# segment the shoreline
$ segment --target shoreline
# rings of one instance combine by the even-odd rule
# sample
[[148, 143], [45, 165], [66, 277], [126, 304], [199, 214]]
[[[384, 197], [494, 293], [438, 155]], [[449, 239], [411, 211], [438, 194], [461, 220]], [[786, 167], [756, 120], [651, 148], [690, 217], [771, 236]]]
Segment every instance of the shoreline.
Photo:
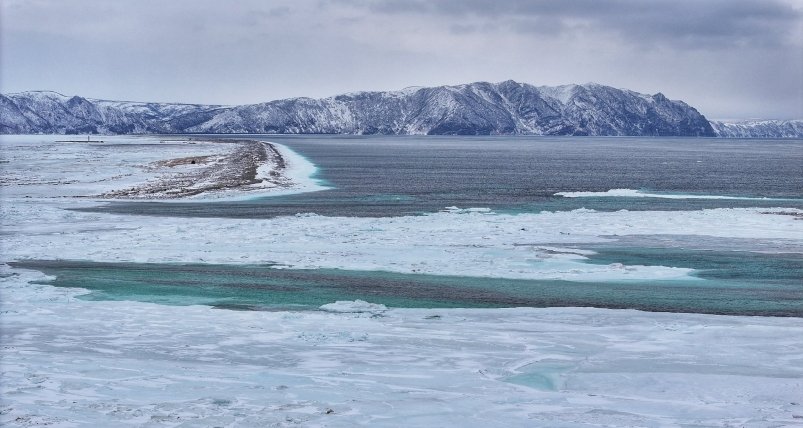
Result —
[[101, 199], [110, 200], [174, 200], [199, 199], [225, 195], [232, 192], [247, 193], [269, 189], [290, 189], [294, 184], [290, 178], [286, 176], [287, 162], [273, 143], [253, 140], [210, 140], [202, 142], [217, 144], [237, 144], [237, 148], [231, 152], [220, 156], [208, 155], [167, 159], [150, 163], [145, 169], [160, 174], [155, 178], [129, 188], [105, 192], [97, 196]]

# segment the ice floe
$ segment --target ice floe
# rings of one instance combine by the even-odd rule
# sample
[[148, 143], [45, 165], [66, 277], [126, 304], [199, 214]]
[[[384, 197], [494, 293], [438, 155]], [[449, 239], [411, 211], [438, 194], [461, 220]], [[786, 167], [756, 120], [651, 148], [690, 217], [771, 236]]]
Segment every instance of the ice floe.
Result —
[[724, 200], [742, 200], [773, 201], [783, 201], [784, 199], [748, 197], [744, 196], [709, 195], [701, 194], [676, 193], [664, 192], [654, 192], [630, 189], [613, 189], [603, 192], [558, 192], [554, 195], [571, 198], [590, 197], [627, 197], [650, 198], [677, 199], [701, 199]]
[[320, 309], [327, 312], [348, 313], [380, 313], [387, 310], [386, 305], [371, 303], [361, 300], [356, 300], [354, 301], [337, 301], [333, 303], [326, 304], [321, 306]]

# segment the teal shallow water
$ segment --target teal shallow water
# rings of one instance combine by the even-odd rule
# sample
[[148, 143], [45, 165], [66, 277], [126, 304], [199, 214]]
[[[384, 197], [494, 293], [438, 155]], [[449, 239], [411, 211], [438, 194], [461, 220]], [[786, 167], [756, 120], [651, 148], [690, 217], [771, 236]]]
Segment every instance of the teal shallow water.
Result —
[[550, 280], [520, 280], [326, 269], [309, 270], [279, 269], [269, 265], [230, 265], [103, 263], [76, 261], [29, 261], [14, 263], [14, 267], [39, 270], [56, 278], [47, 284], [62, 287], [80, 287], [91, 291], [81, 298], [91, 300], [131, 300], [173, 305], [201, 304], [230, 309], [262, 310], [285, 309], [313, 309], [333, 301], [361, 299], [394, 307], [448, 308], [453, 307], [540, 307], [583, 306], [610, 308], [628, 308], [651, 311], [774, 316], [803, 316], [803, 258], [798, 254], [765, 254], [731, 251], [706, 251], [675, 248], [628, 248], [599, 246], [588, 263], [603, 264], [614, 263], [656, 265], [696, 268], [699, 280], [596, 282], [577, 282]]
[[[781, 207], [797, 218], [803, 205], [803, 140], [733, 140], [685, 138], [404, 137], [287, 136], [247, 136], [284, 144], [318, 166], [315, 178], [327, 182], [328, 190], [233, 202], [115, 202], [81, 210], [124, 214], [185, 217], [190, 224], [193, 218], [269, 218], [306, 213], [342, 217], [391, 217], [436, 212], [450, 206], [487, 208], [509, 214], [586, 208], [601, 211], [686, 211], [712, 208]], [[16, 264], [57, 275], [52, 285], [90, 289], [83, 298], [99, 300], [138, 300], [178, 305], [203, 304], [235, 309], [314, 308], [333, 301], [359, 299], [400, 307], [439, 307], [588, 306], [666, 311], [753, 315], [803, 316], [803, 269], [801, 240], [794, 235], [786, 239], [725, 239], [684, 235], [679, 228], [657, 238], [616, 237], [618, 243], [583, 247], [599, 251], [587, 263], [666, 266], [696, 269], [699, 280], [683, 281], [602, 282], [534, 281], [333, 270], [283, 270], [265, 266], [145, 264], [115, 264], [63, 261], [32, 261]], [[605, 196], [610, 189], [632, 189], [651, 193], [654, 197]], [[592, 192], [591, 196], [576, 198], [559, 196], [558, 192]]]

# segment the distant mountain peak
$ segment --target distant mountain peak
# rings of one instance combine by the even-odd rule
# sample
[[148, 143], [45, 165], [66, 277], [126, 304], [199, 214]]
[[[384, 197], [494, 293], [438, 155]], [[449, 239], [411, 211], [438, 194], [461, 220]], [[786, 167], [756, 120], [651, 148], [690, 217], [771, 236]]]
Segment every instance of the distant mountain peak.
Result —
[[49, 90], [30, 90], [32, 91], [27, 91], [5, 94], [8, 95], [14, 95], [31, 94], [52, 95], [66, 98], [67, 96], [61, 93], [55, 91]]
[[593, 83], [554, 86], [536, 86], [511, 80], [495, 83], [479, 82], [433, 87], [410, 87], [394, 91], [357, 91], [320, 99], [292, 98], [248, 105], [232, 106], [99, 100], [77, 96], [69, 97], [50, 91], [35, 91], [3, 95], [0, 99], [0, 133], [97, 133], [120, 134], [143, 133], [310, 133], [341, 134], [429, 134], [484, 135], [492, 134], [666, 136], [717, 136], [707, 119], [695, 109], [680, 101], [671, 101], [661, 93], [649, 95]]

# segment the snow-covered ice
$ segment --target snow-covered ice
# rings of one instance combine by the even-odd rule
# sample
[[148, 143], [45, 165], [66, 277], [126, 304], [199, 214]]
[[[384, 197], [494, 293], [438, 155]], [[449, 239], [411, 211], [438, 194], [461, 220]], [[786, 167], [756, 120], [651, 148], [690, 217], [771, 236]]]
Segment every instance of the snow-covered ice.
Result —
[[772, 198], [762, 198], [742, 196], [712, 195], [679, 193], [653, 192], [632, 189], [613, 189], [603, 192], [559, 192], [554, 195], [572, 198], [587, 197], [629, 197], [652, 198], [675, 199], [702, 199], [725, 200], [749, 200], [772, 201], [784, 201], [784, 199]]
[[321, 306], [320, 309], [327, 312], [350, 313], [372, 313], [374, 314], [383, 312], [387, 310], [386, 305], [371, 303], [361, 300], [356, 300], [354, 301], [337, 301], [333, 303], [326, 304]]
[[[560, 426], [796, 426], [803, 420], [803, 322], [798, 318], [739, 317], [573, 308], [531, 309], [398, 309], [367, 302], [333, 302], [314, 312], [248, 312], [220, 310], [202, 306], [171, 307], [139, 302], [96, 302], [74, 298], [85, 291], [35, 284], [44, 274], [1, 265], [0, 276], [1, 367], [0, 424], [15, 426], [288, 426]], [[298, 268], [324, 268], [583, 281], [650, 279], [697, 280], [690, 270], [666, 266], [595, 265], [584, 262], [593, 253], [584, 246], [626, 237], [682, 235], [737, 240], [750, 252], [750, 242], [776, 242], [786, 248], [803, 248], [803, 211], [787, 208], [749, 208], [688, 211], [599, 212], [588, 210], [507, 215], [484, 209], [451, 208], [430, 215], [389, 218], [336, 218], [308, 214], [268, 219], [191, 219], [66, 211], [99, 203], [86, 197], [153, 178], [145, 165], [164, 158], [223, 154], [225, 145], [192, 144], [143, 146], [122, 141], [117, 151], [86, 144], [56, 145], [52, 136], [3, 137], [2, 146], [1, 263], [25, 259], [155, 262], [273, 263]], [[298, 190], [317, 189], [312, 164], [280, 146]]]
[[[803, 246], [803, 222], [797, 220], [803, 212], [790, 208], [746, 208], [681, 211], [598, 212], [582, 209], [566, 212], [548, 212], [513, 215], [493, 213], [486, 208], [461, 209], [453, 206], [429, 215], [388, 218], [336, 218], [308, 214], [267, 219], [194, 218], [151, 217], [69, 211], [63, 208], [89, 207], [98, 203], [86, 198], [65, 197], [98, 194], [117, 185], [115, 176], [124, 175], [126, 180], [146, 181], [148, 171], [138, 166], [159, 156], [159, 147], [109, 153], [95, 166], [97, 148], [90, 146], [45, 146], [44, 154], [23, 150], [24, 145], [3, 151], [10, 163], [3, 169], [3, 260], [38, 259], [69, 259], [108, 262], [273, 263], [295, 268], [331, 268], [523, 279], [555, 279], [587, 281], [663, 279], [696, 280], [690, 269], [667, 266], [603, 265], [585, 263], [591, 253], [582, 246], [623, 238], [647, 235], [698, 235], [701, 241], [710, 238], [756, 240], [778, 242], [778, 247]], [[283, 146], [293, 183], [300, 183], [297, 191], [320, 188], [310, 177], [316, 167]], [[174, 157], [220, 150], [213, 143], [165, 147], [163, 156]]]
[[474, 310], [468, 309], [389, 309], [380, 313], [298, 312], [248, 312], [219, 310], [201, 306], [171, 307], [139, 302], [93, 302], [74, 299], [82, 291], [29, 284], [42, 274], [19, 270], [2, 279], [2, 373], [0, 423], [6, 426], [284, 426], [448, 426], [473, 427], [546, 426], [796, 426], [802, 418], [801, 387], [803, 381], [803, 322], [799, 319], [718, 316], [575, 308]]
[[65, 259], [144, 262], [276, 263], [295, 268], [328, 268], [533, 279], [563, 279], [579, 281], [596, 281], [630, 279], [692, 279], [690, 269], [662, 266], [629, 266], [588, 264], [581, 252], [584, 244], [605, 242], [618, 237], [683, 233], [702, 237], [743, 238], [798, 242], [803, 241], [803, 223], [787, 213], [791, 209], [718, 209], [683, 212], [596, 212], [584, 210], [565, 212], [514, 215], [442, 212], [429, 215], [393, 218], [339, 218], [305, 215], [265, 219], [193, 219], [190, 225], [185, 218], [131, 216], [65, 211], [60, 201], [22, 200], [2, 207], [5, 232], [4, 256], [8, 259]]

